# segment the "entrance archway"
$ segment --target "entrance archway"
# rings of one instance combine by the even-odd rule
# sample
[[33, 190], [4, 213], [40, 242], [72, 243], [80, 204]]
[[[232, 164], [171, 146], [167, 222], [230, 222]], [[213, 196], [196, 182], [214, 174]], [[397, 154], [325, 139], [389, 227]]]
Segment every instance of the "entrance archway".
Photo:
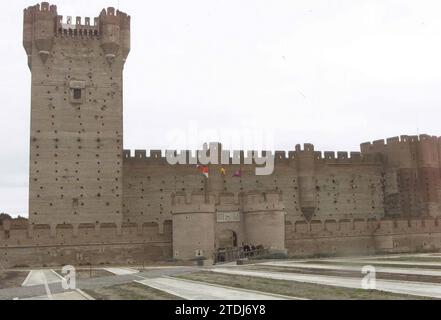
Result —
[[219, 235], [218, 241], [219, 245], [219, 248], [227, 249], [228, 248], [234, 248], [238, 247], [238, 242], [237, 235], [234, 231], [230, 230], [223, 230]]

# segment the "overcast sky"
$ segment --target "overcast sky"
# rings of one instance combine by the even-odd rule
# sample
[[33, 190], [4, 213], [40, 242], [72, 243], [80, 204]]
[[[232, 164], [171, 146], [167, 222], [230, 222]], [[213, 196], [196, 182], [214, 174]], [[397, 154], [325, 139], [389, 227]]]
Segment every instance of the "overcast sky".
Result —
[[[118, 6], [132, 16], [132, 50], [125, 69], [124, 136], [126, 149], [197, 148], [204, 141], [223, 141], [230, 148], [292, 150], [297, 143], [312, 142], [318, 150], [358, 151], [361, 142], [405, 134], [427, 133], [441, 136], [439, 123], [441, 99], [441, 1], [373, 1], [213, 0], [163, 0], [159, 1], [123, 0], [58, 0], [58, 14], [96, 17], [104, 6]], [[0, 83], [2, 102], [0, 125], [0, 211], [27, 216], [30, 102], [30, 76], [22, 43], [22, 9], [37, 2], [17, 0], [2, 6], [0, 25], [2, 32], [0, 67], [3, 71]]]

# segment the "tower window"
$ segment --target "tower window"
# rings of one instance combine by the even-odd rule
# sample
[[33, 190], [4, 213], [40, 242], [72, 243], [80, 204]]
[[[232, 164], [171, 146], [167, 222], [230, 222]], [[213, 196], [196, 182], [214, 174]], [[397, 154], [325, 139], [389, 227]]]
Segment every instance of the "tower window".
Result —
[[77, 88], [75, 89], [73, 89], [73, 99], [78, 100], [80, 100], [82, 96], [82, 90]]
[[76, 104], [80, 104], [84, 102], [84, 96], [83, 92], [86, 88], [86, 83], [85, 81], [81, 81], [75, 80], [77, 81], [70, 81], [70, 102]]
[[71, 103], [79, 104], [83, 103], [83, 98], [82, 91], [84, 91], [80, 88], [71, 88], [71, 98], [70, 96]]

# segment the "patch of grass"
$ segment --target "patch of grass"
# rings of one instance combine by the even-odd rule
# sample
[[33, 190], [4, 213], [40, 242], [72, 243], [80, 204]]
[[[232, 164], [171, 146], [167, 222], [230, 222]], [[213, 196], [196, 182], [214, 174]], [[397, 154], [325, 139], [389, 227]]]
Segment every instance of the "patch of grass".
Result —
[[20, 287], [26, 278], [28, 273], [29, 272], [13, 271], [0, 271], [0, 289], [15, 288]]
[[180, 276], [178, 278], [215, 284], [245, 289], [296, 297], [317, 300], [412, 300], [431, 299], [428, 298], [392, 293], [373, 290], [367, 290], [346, 288], [290, 281], [268, 279], [262, 278], [242, 276], [220, 274], [212, 272], [197, 272]]
[[253, 256], [249, 258], [251, 261], [254, 260], [286, 260], [288, 257], [288, 255], [283, 253], [273, 253], [271, 254], [270, 254], [254, 257]]
[[440, 267], [441, 265], [441, 257], [423, 257], [412, 256], [408, 257], [393, 257], [387, 258], [381, 257], [383, 258], [379, 258], [376, 260], [386, 261], [390, 261], [405, 262], [409, 261], [410, 262], [428, 262], [439, 263]]
[[[321, 275], [332, 276], [355, 278], [360, 278], [364, 276], [362, 273], [362, 266], [359, 267], [359, 271], [349, 270], [320, 269], [310, 268], [306, 265], [303, 267], [292, 267], [278, 266], [254, 265], [252, 266], [246, 266], [246, 269], [249, 270], [272, 272], [292, 273], [299, 274]], [[441, 283], [441, 277], [436, 276], [405, 274], [392, 273], [384, 272], [377, 270], [376, 278], [379, 279], [388, 280], [409, 281], [416, 282]]]
[[130, 283], [108, 287], [100, 288], [92, 290], [82, 290], [97, 300], [183, 300], [180, 298], [172, 295], [162, 291], [154, 289], [150, 287], [134, 282]]
[[304, 265], [311, 264], [336, 265], [347, 266], [361, 267], [363, 266], [370, 265], [380, 267], [390, 267], [394, 266], [398, 268], [404, 268], [433, 269], [441, 269], [441, 264], [438, 266], [427, 266], [411, 264], [395, 265], [388, 264], [386, 263], [367, 261], [364, 262], [358, 261], [353, 262], [349, 261], [322, 261], [318, 260], [316, 261], [309, 261], [303, 262], [306, 264]]

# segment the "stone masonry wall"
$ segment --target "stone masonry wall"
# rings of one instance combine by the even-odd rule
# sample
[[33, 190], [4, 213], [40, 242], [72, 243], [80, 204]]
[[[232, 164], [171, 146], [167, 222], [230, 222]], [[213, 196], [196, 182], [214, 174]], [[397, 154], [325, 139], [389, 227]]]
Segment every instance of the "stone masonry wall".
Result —
[[122, 98], [123, 68], [129, 48], [130, 17], [112, 8], [105, 10], [91, 23], [89, 18], [84, 19], [80, 17], [70, 23], [63, 23], [63, 17], [59, 16], [56, 7], [45, 3], [27, 8], [24, 12], [24, 44], [32, 77], [30, 163], [30, 219], [33, 224], [92, 223], [122, 223], [122, 155], [123, 135]]
[[[59, 266], [67, 264], [82, 265], [95, 264], [140, 264], [172, 259], [172, 225], [171, 221], [164, 225], [164, 234], [159, 233], [158, 225], [153, 224], [140, 227], [136, 225], [124, 225], [120, 236], [115, 225], [103, 225], [98, 231], [94, 226], [82, 225], [78, 230], [78, 235], [74, 236], [73, 225], [58, 225], [55, 237], [51, 234], [50, 225], [41, 225], [32, 230], [22, 226], [0, 226], [0, 268], [24, 267]], [[340, 255], [360, 255], [380, 253], [392, 253], [432, 251], [441, 249], [441, 219], [410, 219], [382, 220], [372, 219], [316, 220], [309, 222], [302, 220], [286, 224], [286, 247], [290, 256], [296, 257]]]
[[[171, 196], [177, 192], [193, 193], [198, 192], [237, 194], [250, 191], [264, 191], [272, 190], [282, 192], [287, 214], [287, 221], [295, 221], [301, 219], [329, 219], [382, 218], [384, 214], [382, 164], [371, 157], [363, 157], [358, 153], [351, 154], [340, 152], [337, 156], [332, 152], [326, 152], [324, 157], [321, 153], [313, 151], [313, 147], [308, 151], [298, 149], [287, 156], [281, 152], [276, 153], [275, 172], [269, 176], [255, 176], [255, 165], [216, 165], [210, 166], [210, 177], [206, 180], [194, 165], [169, 165], [161, 151], [151, 151], [149, 156], [144, 150], [137, 150], [132, 157], [129, 151], [124, 152], [123, 172], [124, 172], [123, 202], [124, 222], [153, 222], [160, 223], [166, 220], [171, 220]], [[308, 160], [314, 167], [314, 173], [309, 176], [311, 184], [307, 185], [301, 183], [305, 175], [299, 163], [306, 152], [312, 157]], [[232, 177], [239, 168], [242, 172], [242, 177]], [[311, 216], [306, 211], [306, 207], [313, 209]], [[222, 167], [226, 169], [225, 176], [221, 172]]]

